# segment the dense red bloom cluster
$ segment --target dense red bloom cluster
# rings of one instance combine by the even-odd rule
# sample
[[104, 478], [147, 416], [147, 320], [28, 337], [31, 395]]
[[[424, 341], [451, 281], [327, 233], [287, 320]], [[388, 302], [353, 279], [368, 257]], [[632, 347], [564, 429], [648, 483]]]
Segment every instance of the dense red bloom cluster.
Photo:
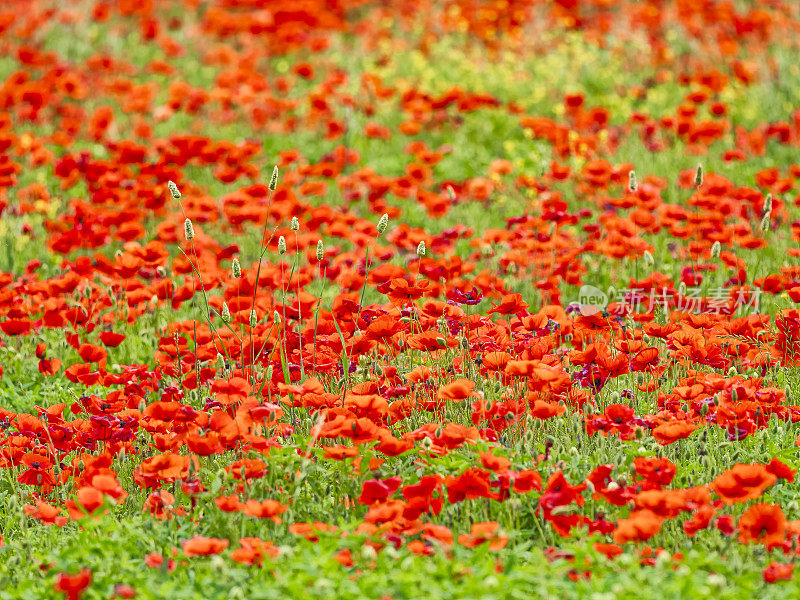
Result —
[[[346, 535], [331, 524], [295, 522], [285, 486], [299, 485], [306, 472], [272, 474], [265, 457], [284, 447], [317, 464], [340, 463], [353, 482], [353, 494], [340, 500], [375, 546], [402, 545], [423, 556], [458, 545], [501, 550], [510, 538], [497, 521], [471, 522], [469, 531], [455, 532], [435, 520], [451, 504], [524, 502], [561, 537], [582, 529], [605, 538], [594, 549], [612, 559], [628, 543], [646, 542], [678, 517], [688, 538], [713, 526], [724, 535], [796, 556], [800, 525], [772, 501], [742, 506], [738, 517], [721, 512], [755, 500], [796, 473], [784, 462], [737, 464], [686, 488], [672, 485], [682, 466], [656, 456], [634, 458], [628, 479], [623, 464], [592, 465], [578, 482], [549, 453], [519, 456], [509, 450], [511, 437], [536, 436], [545, 422], [574, 417], [585, 436], [612, 436], [621, 443], [651, 437], [664, 447], [724, 434], [732, 444], [772, 425], [800, 422], [800, 407], [770, 375], [773, 368], [800, 366], [800, 308], [759, 312], [759, 297], [800, 302], [800, 268], [788, 264], [769, 274], [741, 258], [745, 252], [764, 252], [779, 227], [800, 257], [800, 165], [760, 168], [751, 182], [694, 169], [640, 177], [616, 153], [629, 142], [655, 153], [678, 147], [728, 163], [759, 158], [769, 145], [800, 146], [800, 109], [747, 128], [731, 115], [730, 93], [775, 75], [773, 59], [753, 60], [766, 44], [789, 44], [800, 25], [798, 8], [782, 0], [741, 10], [729, 2], [453, 0], [212, 2], [200, 13], [164, 19], [162, 2], [93, 2], [90, 13], [31, 0], [0, 7], [0, 46], [16, 67], [0, 84], [0, 215], [46, 254], [0, 273], [0, 339], [8, 346], [30, 342], [30, 360], [44, 382], [58, 381], [76, 393], [69, 403], [0, 407], [0, 468], [9, 469], [27, 499], [23, 514], [47, 526], [100, 518], [139, 492], [142, 514], [159, 521], [203, 519], [197, 505], [208, 497], [207, 457], [224, 457], [225, 489], [216, 488], [206, 509], [238, 514], [314, 541], [322, 535]], [[659, 113], [591, 105], [583, 92], [562, 90], [546, 115], [523, 101], [454, 84], [434, 91], [376, 70], [349, 74], [326, 52], [345, 38], [389, 64], [387, 53], [415, 50], [427, 55], [440, 34], [464, 33], [491, 57], [540, 50], [535, 31], [579, 33], [584, 43], [603, 49], [611, 32], [623, 43], [645, 40], [651, 49], [630, 66], [652, 76], [622, 95], [644, 101], [652, 88], [673, 82], [686, 96]], [[480, 174], [450, 175], [456, 148], [431, 141], [449, 137], [477, 113], [508, 117], [519, 134], [548, 150], [537, 173], [506, 157], [494, 157]], [[47, 49], [32, 33], [45, 23], [107, 23], [117, 32], [132, 32], [166, 58], [139, 64], [101, 53], [76, 62]], [[632, 266], [625, 290], [600, 307], [570, 303], [601, 261]], [[518, 196], [530, 199], [523, 214], [508, 214], [503, 229], [472, 223], [437, 229], [437, 220], [464, 203], [484, 210]], [[242, 536], [230, 559], [259, 566], [280, 552], [270, 540]], [[196, 535], [182, 543], [186, 559], [228, 552], [232, 540]], [[403, 141], [397, 170], [375, 161], [353, 137], [375, 144]], [[91, 571], [58, 574], [54, 589], [76, 599], [92, 583]], [[276, 152], [259, 138], [324, 139], [324, 153], [292, 147]], [[141, 364], [130, 358], [138, 342], [129, 331], [150, 320], [156, 333]], [[191, 50], [214, 75], [209, 81], [191, 76], [176, 65]], [[666, 32], [674, 27], [698, 50], [677, 60]], [[769, 582], [792, 577], [793, 564], [770, 563], [762, 575]], [[678, 269], [652, 264], [657, 235]], [[246, 138], [225, 141], [211, 131], [235, 125], [249, 132]], [[412, 207], [431, 218], [428, 230], [402, 222]], [[413, 458], [414, 470], [387, 475], [397, 456]], [[246, 256], [239, 239], [257, 234], [260, 256]], [[271, 481], [271, 499], [251, 492], [255, 480]], [[174, 570], [175, 561], [153, 553], [144, 562]], [[136, 462], [126, 481], [118, 471], [122, 455]], [[297, 443], [303, 423], [311, 423], [307, 443]], [[354, 558], [344, 549], [336, 559], [350, 567]], [[450, 453], [466, 460], [443, 467]], [[271, 59], [287, 68], [264, 72]], [[225, 191], [218, 199], [205, 181]]]

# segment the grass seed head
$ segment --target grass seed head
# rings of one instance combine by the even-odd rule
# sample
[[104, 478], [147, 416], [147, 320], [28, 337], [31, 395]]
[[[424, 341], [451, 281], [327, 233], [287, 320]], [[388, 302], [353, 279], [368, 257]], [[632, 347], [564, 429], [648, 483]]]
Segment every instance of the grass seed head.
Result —
[[232, 262], [232, 273], [234, 278], [241, 278], [242, 274], [240, 262], [239, 262], [238, 258], [234, 258]]
[[270, 179], [269, 186], [270, 191], [274, 191], [277, 187], [278, 179], [278, 173], [279, 173], [277, 165], [273, 168], [273, 172]]
[[384, 213], [381, 217], [378, 223], [377, 227], [378, 235], [382, 235], [386, 229], [388, 225], [388, 214]]
[[324, 256], [324, 248], [323, 241], [319, 239], [317, 244], [316, 251], [316, 257], [318, 261], [322, 261]]
[[425, 242], [421, 240], [417, 248], [416, 253], [419, 257], [424, 257], [426, 253], [426, 249]]
[[287, 248], [286, 247], [286, 241], [284, 237], [285, 236], [280, 236], [278, 242], [278, 249], [279, 255], [281, 255], [285, 254]]
[[186, 239], [190, 241], [194, 239], [195, 235], [192, 222], [189, 218], [186, 218], [184, 224], [184, 230]]
[[290, 227], [292, 231], [298, 231], [299, 229], [299, 221], [297, 217], [295, 216], [296, 217], [292, 217]]
[[177, 199], [176, 200], [181, 198], [181, 194], [177, 186], [172, 180], [168, 181], [168, 188], [171, 194], [173, 199]]

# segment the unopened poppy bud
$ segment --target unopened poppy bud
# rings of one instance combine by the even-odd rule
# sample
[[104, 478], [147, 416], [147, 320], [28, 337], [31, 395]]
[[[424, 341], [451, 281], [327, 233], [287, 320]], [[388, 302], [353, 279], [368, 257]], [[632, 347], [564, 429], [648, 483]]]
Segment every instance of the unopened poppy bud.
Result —
[[257, 323], [257, 317], [255, 309], [251, 309], [249, 320], [249, 324], [251, 328], [255, 327]]
[[637, 183], [635, 171], [631, 170], [629, 173], [629, 191], [634, 192], [637, 190]]
[[318, 261], [322, 260], [324, 256], [324, 246], [322, 240], [319, 240], [317, 244], [316, 253], [316, 257]]
[[179, 199], [181, 198], [181, 194], [177, 186], [172, 180], [168, 181], [168, 187], [173, 199]]
[[285, 254], [286, 250], [286, 242], [284, 236], [280, 236], [278, 242], [278, 251], [280, 255], [281, 255]]
[[239, 261], [238, 258], [234, 258], [232, 262], [232, 273], [233, 277], [239, 279], [242, 275], [241, 266]]
[[378, 235], [382, 235], [386, 229], [388, 225], [388, 214], [384, 213], [381, 217], [378, 223], [377, 227]]
[[269, 190], [273, 191], [277, 188], [278, 178], [278, 173], [279, 173], [277, 165], [274, 167], [272, 175], [270, 179], [269, 186]]
[[421, 241], [418, 246], [416, 252], [416, 253], [419, 257], [423, 257], [426, 253], [426, 249], [425, 242]]
[[702, 185], [703, 181], [703, 168], [701, 164], [698, 164], [696, 169], [695, 180], [695, 184], [698, 188]]
[[439, 346], [444, 347], [446, 346], [446, 341], [445, 339], [441, 337], [437, 337], [436, 340]]
[[195, 235], [192, 222], [189, 218], [186, 218], [184, 225], [185, 236], [188, 241], [194, 239]]
[[645, 264], [648, 266], [653, 266], [654, 264], [654, 259], [652, 254], [647, 250], [645, 250], [643, 255]]
[[231, 316], [229, 308], [227, 304], [223, 302], [222, 310], [221, 313], [221, 317], [223, 321], [223, 322], [228, 323], [231, 321]]
[[711, 257], [712, 259], [717, 258], [720, 256], [721, 248], [721, 244], [719, 241], [715, 241], [713, 245], [712, 246], [711, 253]]
[[300, 230], [299, 229], [299, 221], [296, 217], [292, 217], [290, 226], [291, 230], [296, 231]]
[[736, 403], [738, 400], [738, 393], [736, 389], [731, 389], [730, 394], [732, 402]]

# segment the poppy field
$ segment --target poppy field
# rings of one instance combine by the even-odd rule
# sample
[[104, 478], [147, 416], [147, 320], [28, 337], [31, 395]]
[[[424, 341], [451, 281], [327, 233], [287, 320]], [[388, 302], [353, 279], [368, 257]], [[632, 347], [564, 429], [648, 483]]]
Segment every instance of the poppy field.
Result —
[[545, 598], [792, 598], [800, 589], [800, 244], [800, 3], [786, 0], [6, 0], [0, 4], [0, 599]]

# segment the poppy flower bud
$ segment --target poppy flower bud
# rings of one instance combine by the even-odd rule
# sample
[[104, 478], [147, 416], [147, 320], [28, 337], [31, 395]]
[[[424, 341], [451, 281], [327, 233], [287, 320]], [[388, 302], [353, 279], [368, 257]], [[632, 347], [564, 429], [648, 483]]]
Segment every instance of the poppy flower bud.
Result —
[[635, 192], [637, 189], [637, 183], [635, 171], [631, 170], [629, 173], [629, 183], [628, 187], [630, 192]]
[[715, 241], [713, 245], [712, 246], [711, 253], [711, 257], [712, 259], [717, 258], [720, 256], [721, 249], [721, 245], [719, 241]]
[[388, 225], [388, 214], [384, 213], [381, 217], [378, 223], [377, 227], [378, 235], [382, 235], [386, 229]]
[[738, 401], [738, 393], [736, 389], [731, 389], [730, 392], [731, 399], [734, 403]]
[[231, 321], [231, 316], [229, 308], [227, 304], [228, 303], [223, 302], [223, 305], [221, 313], [221, 317], [223, 321], [223, 322], [228, 323]]
[[179, 199], [181, 198], [181, 194], [177, 186], [172, 180], [168, 181], [168, 187], [173, 199]]
[[696, 169], [695, 180], [695, 184], [698, 188], [702, 185], [703, 181], [703, 168], [701, 164], [698, 164]]
[[294, 231], [298, 231], [299, 229], [299, 221], [296, 217], [292, 217], [291, 222], [290, 228]]
[[423, 257], [426, 253], [426, 249], [425, 242], [421, 241], [418, 246], [416, 252], [416, 253], [419, 257]]
[[274, 191], [277, 187], [278, 179], [278, 173], [279, 173], [277, 165], [274, 168], [272, 175], [270, 179], [269, 186], [268, 186], [270, 191]]
[[195, 236], [192, 221], [188, 218], [185, 219], [184, 226], [185, 236], [188, 241], [193, 240]]
[[322, 240], [318, 240], [316, 251], [316, 257], [318, 261], [322, 260], [324, 256], [324, 246]]
[[437, 337], [436, 340], [437, 344], [442, 347], [446, 347], [446, 341], [445, 339], [441, 337]]
[[249, 320], [249, 324], [251, 328], [255, 327], [257, 323], [257, 317], [255, 309], [251, 309]]
[[278, 242], [278, 249], [279, 255], [281, 255], [285, 254], [286, 250], [286, 242], [284, 236], [280, 236]]

